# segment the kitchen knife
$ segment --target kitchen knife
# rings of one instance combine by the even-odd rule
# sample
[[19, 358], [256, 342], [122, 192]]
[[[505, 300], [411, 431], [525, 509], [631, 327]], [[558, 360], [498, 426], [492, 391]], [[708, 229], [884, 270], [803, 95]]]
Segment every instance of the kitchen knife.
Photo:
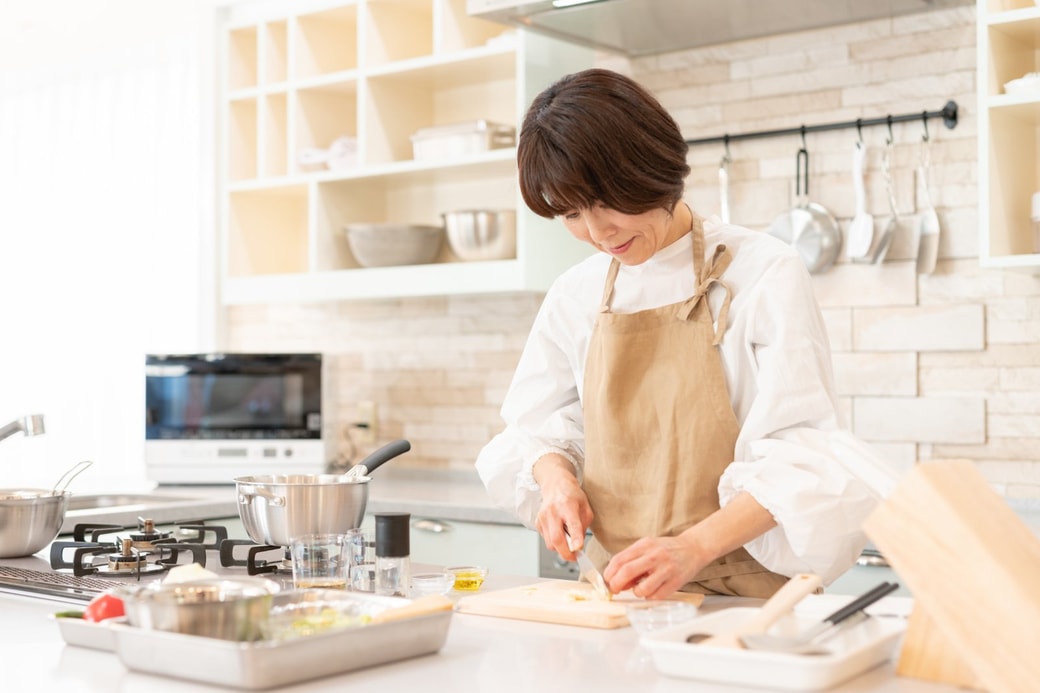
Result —
[[606, 600], [611, 600], [612, 595], [602, 576], [593, 563], [587, 556], [582, 548], [576, 551], [576, 558], [580, 571], [579, 579], [588, 581], [594, 588], [597, 594], [602, 598]]

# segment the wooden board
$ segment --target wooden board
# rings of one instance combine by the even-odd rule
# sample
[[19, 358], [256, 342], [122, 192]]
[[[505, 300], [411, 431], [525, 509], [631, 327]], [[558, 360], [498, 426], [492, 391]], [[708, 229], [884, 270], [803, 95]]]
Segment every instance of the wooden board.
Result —
[[[919, 463], [900, 480], [894, 492], [867, 518], [863, 528], [915, 596], [915, 613], [921, 608], [931, 627], [907, 630], [899, 670], [932, 680], [942, 680], [949, 676], [949, 662], [959, 659], [975, 676], [955, 675], [964, 685], [978, 685], [995, 693], [1035, 690], [1040, 677], [1040, 660], [1035, 651], [1040, 638], [1040, 591], [1036, 590], [1040, 573], [1040, 542], [969, 460], [944, 460]], [[939, 633], [946, 643], [934, 640]]]
[[976, 690], [985, 690], [978, 677], [920, 606], [916, 605], [908, 620], [908, 625], [896, 670], [898, 675], [923, 679]]
[[[591, 585], [585, 582], [577, 582], [566, 580], [547, 580], [529, 585], [468, 596], [461, 599], [457, 607], [457, 612], [550, 623], [608, 629], [629, 626], [625, 611], [628, 605], [645, 601], [627, 592], [615, 595], [613, 600], [607, 601], [597, 597]], [[703, 601], [704, 595], [688, 593], [677, 593], [671, 598], [699, 606]]]

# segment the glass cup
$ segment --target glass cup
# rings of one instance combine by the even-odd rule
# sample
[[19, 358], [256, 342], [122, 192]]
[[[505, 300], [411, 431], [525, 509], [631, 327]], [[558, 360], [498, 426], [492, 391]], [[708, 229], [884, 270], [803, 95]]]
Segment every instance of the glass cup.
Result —
[[348, 530], [346, 537], [349, 545], [349, 585], [351, 590], [362, 592], [372, 592], [374, 588], [375, 561], [374, 550], [374, 540], [371, 532], [358, 528]]
[[291, 538], [290, 545], [293, 574], [293, 584], [296, 589], [317, 588], [347, 589], [350, 572], [350, 546], [347, 534], [313, 534]]

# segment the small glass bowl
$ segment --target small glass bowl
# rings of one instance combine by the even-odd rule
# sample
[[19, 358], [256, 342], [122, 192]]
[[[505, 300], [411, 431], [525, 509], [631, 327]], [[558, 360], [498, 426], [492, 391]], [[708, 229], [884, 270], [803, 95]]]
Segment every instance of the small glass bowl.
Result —
[[435, 573], [424, 573], [416, 574], [411, 577], [411, 591], [414, 596], [422, 596], [436, 594], [444, 595], [451, 591], [454, 586], [455, 580], [455, 574], [448, 572], [439, 572]]
[[662, 629], [691, 619], [698, 614], [698, 608], [692, 604], [680, 601], [647, 601], [629, 605], [626, 609], [626, 615], [630, 624], [638, 633], [646, 633]]
[[454, 566], [446, 568], [446, 571], [454, 576], [454, 589], [458, 591], [476, 591], [481, 587], [487, 575], [487, 569], [480, 566]]

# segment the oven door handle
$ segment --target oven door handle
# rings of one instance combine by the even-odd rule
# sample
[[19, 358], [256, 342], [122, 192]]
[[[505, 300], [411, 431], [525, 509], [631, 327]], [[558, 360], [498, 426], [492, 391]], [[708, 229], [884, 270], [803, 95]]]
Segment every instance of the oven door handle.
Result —
[[250, 505], [254, 497], [258, 496], [263, 498], [267, 501], [269, 505], [277, 507], [284, 507], [286, 502], [285, 496], [276, 495], [264, 487], [242, 485], [239, 489], [239, 495], [238, 499], [239, 505]]

